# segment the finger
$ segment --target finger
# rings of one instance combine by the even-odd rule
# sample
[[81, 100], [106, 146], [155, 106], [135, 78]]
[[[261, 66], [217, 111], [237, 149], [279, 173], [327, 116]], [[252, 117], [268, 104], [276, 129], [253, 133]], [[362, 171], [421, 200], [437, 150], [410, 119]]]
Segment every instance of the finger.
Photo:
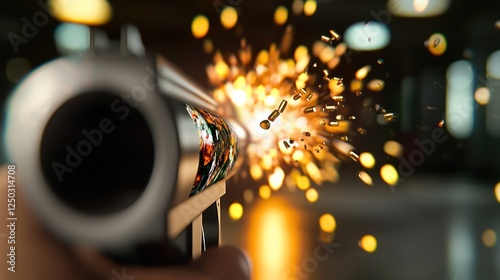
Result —
[[193, 266], [218, 278], [215, 279], [238, 279], [245, 280], [250, 279], [251, 271], [251, 267], [249, 259], [241, 250], [231, 246], [227, 246], [225, 247], [209, 249], [202, 257], [194, 262]]
[[103, 256], [97, 252], [92, 250], [81, 250], [80, 255], [83, 261], [89, 269], [99, 275], [101, 279], [108, 279], [112, 278], [125, 279], [171, 280], [250, 280], [250, 267], [248, 259], [243, 252], [233, 247], [222, 247], [212, 249], [208, 251], [200, 258], [184, 266], [174, 266], [150, 267], [119, 264]]

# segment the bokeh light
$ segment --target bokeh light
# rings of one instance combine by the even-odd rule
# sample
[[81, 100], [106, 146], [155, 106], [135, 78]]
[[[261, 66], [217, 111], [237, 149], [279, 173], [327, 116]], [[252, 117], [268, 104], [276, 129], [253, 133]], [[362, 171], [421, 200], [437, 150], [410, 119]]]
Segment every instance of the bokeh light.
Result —
[[479, 105], [483, 105], [483, 106], [488, 104], [490, 99], [490, 90], [486, 87], [478, 87], [475, 92], [474, 94], [474, 98]]
[[310, 186], [310, 182], [309, 177], [302, 175], [300, 175], [296, 180], [297, 187], [301, 190], [307, 190]]
[[319, 197], [319, 195], [316, 189], [312, 188], [309, 188], [305, 193], [307, 201], [313, 203], [317, 201]]
[[208, 54], [212, 53], [214, 49], [214, 46], [212, 40], [211, 40], [207, 38], [203, 42], [203, 51]]
[[243, 217], [243, 211], [244, 213], [243, 206], [239, 203], [235, 202], [231, 204], [229, 208], [229, 215], [231, 219], [235, 221], [241, 219], [242, 215]]
[[404, 150], [402, 145], [395, 141], [391, 140], [386, 142], [385, 143], [383, 148], [385, 153], [393, 157], [398, 158], [402, 156]]
[[344, 34], [345, 42], [350, 49], [361, 51], [371, 51], [381, 49], [385, 47], [389, 44], [390, 40], [390, 32], [387, 26], [383, 23], [374, 21], [368, 22], [358, 22], [351, 25], [347, 28]]
[[497, 50], [488, 56], [486, 64], [486, 68], [488, 76], [490, 76], [495, 79], [500, 79], [500, 50]]
[[424, 12], [428, 6], [429, 2], [429, 0], [413, 0], [413, 10], [414, 8], [415, 12], [420, 13]]
[[[474, 131], [474, 110], [462, 110], [462, 104], [474, 104], [474, 85], [476, 76], [470, 60], [459, 60], [450, 64], [447, 69], [446, 76], [447, 81], [446, 88], [446, 113], [445, 113], [446, 128], [453, 137], [461, 139], [465, 139], [471, 136]], [[456, 110], [461, 110], [460, 122], [448, 121], [448, 117], [450, 120]]]
[[48, 3], [52, 13], [59, 21], [93, 25], [101, 25], [106, 23], [112, 18], [112, 6], [105, 0], [96, 0], [74, 1], [66, 1], [50, 0]]
[[304, 14], [307, 16], [311, 16], [316, 12], [317, 8], [317, 4], [316, 0], [306, 0], [303, 6]]
[[431, 54], [437, 56], [444, 54], [447, 48], [447, 43], [446, 39], [444, 35], [440, 33], [433, 33], [425, 43], [426, 46]]
[[220, 20], [222, 25], [224, 28], [229, 29], [233, 28], [236, 24], [238, 20], [238, 14], [235, 8], [230, 6], [226, 6], [222, 11], [220, 16]]
[[373, 185], [373, 181], [370, 175], [364, 171], [360, 171], [359, 173], [358, 171], [358, 176], [361, 181], [367, 185], [369, 185], [369, 186]]
[[61, 54], [66, 55], [77, 53], [87, 50], [89, 46], [90, 30], [88, 26], [80, 24], [68, 23], [62, 23], [57, 26], [54, 32], [54, 37], [56, 44], [57, 49]]
[[292, 11], [294, 15], [300, 15], [302, 13], [304, 4], [303, 0], [294, 0], [292, 4]]
[[254, 199], [254, 192], [250, 189], [245, 189], [243, 193], [243, 199], [245, 203], [246, 204], [248, 205], [253, 203]]
[[271, 195], [271, 188], [267, 185], [261, 185], [259, 189], [259, 196], [263, 199], [269, 199]]
[[374, 79], [369, 82], [368, 83], [366, 87], [370, 90], [376, 92], [380, 91], [384, 89], [385, 83], [383, 80], [378, 79]]
[[440, 15], [446, 12], [449, 8], [451, 0], [393, 0], [389, 0], [387, 4], [388, 9], [391, 14], [395, 16], [415, 18], [413, 17], [432, 17]]
[[399, 176], [397, 171], [393, 165], [387, 164], [383, 166], [382, 166], [380, 170], [380, 174], [382, 179], [389, 185], [392, 186], [396, 185], [399, 179]]
[[191, 30], [194, 37], [197, 38], [201, 38], [205, 37], [209, 29], [209, 22], [208, 18], [203, 15], [196, 15], [193, 19], [191, 26]]
[[359, 246], [365, 251], [369, 253], [372, 253], [376, 251], [377, 247], [377, 239], [372, 235], [364, 235], [359, 242]]
[[288, 9], [284, 6], [278, 6], [275, 11], [274, 18], [274, 20], [277, 25], [282, 25], [287, 22], [288, 16]]
[[274, 172], [270, 175], [268, 179], [270, 188], [275, 191], [279, 189], [282, 185], [285, 177], [285, 174], [282, 168], [278, 166], [278, 167], [275, 168]]
[[496, 243], [497, 236], [495, 231], [492, 229], [488, 229], [484, 231], [482, 235], [482, 241], [484, 246], [487, 247], [494, 247]]
[[319, 222], [320, 228], [323, 232], [329, 233], [333, 233], [335, 230], [337, 225], [336, 222], [335, 218], [331, 214], [327, 213], [325, 213], [319, 218]]
[[366, 168], [370, 169], [374, 167], [376, 162], [374, 157], [371, 153], [365, 152], [363, 153], [361, 153], [359, 159], [360, 163]]

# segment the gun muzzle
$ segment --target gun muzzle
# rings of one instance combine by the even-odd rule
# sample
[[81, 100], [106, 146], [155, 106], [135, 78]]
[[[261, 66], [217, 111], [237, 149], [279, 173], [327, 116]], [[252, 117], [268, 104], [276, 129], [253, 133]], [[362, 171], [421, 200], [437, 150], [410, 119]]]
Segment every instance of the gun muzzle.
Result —
[[241, 129], [216, 116], [217, 104], [195, 84], [165, 59], [149, 56], [138, 56], [117, 51], [108, 51], [87, 56], [56, 59], [40, 67], [27, 76], [17, 87], [8, 102], [5, 132], [5, 148], [11, 160], [18, 165], [20, 179], [25, 187], [25, 191], [40, 217], [53, 232], [69, 242], [94, 246], [123, 261], [147, 263], [181, 262], [198, 255], [205, 247], [219, 243], [219, 199], [225, 192], [225, 181], [237, 162], [238, 151], [244, 137], [237, 140], [237, 134]]

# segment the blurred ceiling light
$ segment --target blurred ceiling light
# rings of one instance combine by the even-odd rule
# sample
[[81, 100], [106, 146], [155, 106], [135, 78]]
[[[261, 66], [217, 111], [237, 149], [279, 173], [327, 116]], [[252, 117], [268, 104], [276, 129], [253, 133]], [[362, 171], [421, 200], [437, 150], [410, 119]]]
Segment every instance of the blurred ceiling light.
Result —
[[413, 8], [416, 12], [420, 13], [425, 11], [428, 6], [429, 2], [429, 0], [413, 0]]
[[453, 63], [448, 67], [446, 75], [447, 79], [446, 92], [446, 107], [445, 120], [447, 124], [447, 129], [450, 134], [456, 138], [463, 139], [468, 137], [472, 134], [474, 122], [473, 97], [474, 91], [473, 87], [474, 81], [474, 72], [471, 63], [465, 60], [461, 60]]
[[77, 53], [87, 50], [89, 46], [89, 42], [90, 30], [88, 26], [79, 24], [69, 23], [60, 23], [56, 28], [54, 34], [55, 43], [58, 50], [61, 54], [66, 55]]
[[353, 24], [347, 28], [344, 34], [344, 38], [345, 42], [349, 48], [360, 51], [368, 51], [377, 50], [385, 47], [389, 44], [390, 40], [390, 32], [388, 28], [385, 24], [378, 22], [372, 21], [367, 23], [365, 22], [360, 22]]
[[74, 1], [69, 1], [49, 0], [49, 6], [53, 15], [60, 21], [92, 25], [101, 25], [106, 23], [112, 18], [112, 6], [105, 0], [96, 0]]
[[435, 0], [431, 1], [427, 0], [389, 0], [387, 6], [390, 13], [396, 16], [405, 17], [431, 17], [440, 15], [446, 12], [450, 5], [450, 0]]
[[224, 28], [229, 29], [233, 28], [236, 24], [238, 19], [238, 14], [235, 8], [230, 6], [226, 6], [223, 10], [220, 16], [220, 21]]
[[203, 15], [196, 15], [193, 19], [192, 21], [191, 28], [192, 33], [195, 38], [204, 38], [207, 33], [209, 29], [209, 20]]

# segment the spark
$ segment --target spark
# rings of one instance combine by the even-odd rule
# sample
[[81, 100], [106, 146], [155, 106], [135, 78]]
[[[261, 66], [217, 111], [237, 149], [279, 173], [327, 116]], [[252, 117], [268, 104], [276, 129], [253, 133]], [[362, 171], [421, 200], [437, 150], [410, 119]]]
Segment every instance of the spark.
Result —
[[[213, 87], [213, 96], [221, 107], [222, 117], [235, 118], [248, 130], [250, 140], [245, 152], [246, 167], [250, 176], [254, 181], [263, 183], [258, 192], [261, 198], [269, 198], [271, 191], [276, 191], [289, 181], [299, 189], [305, 191], [311, 188], [313, 183], [319, 186], [326, 182], [336, 183], [339, 178], [338, 169], [341, 162], [350, 158], [361, 167], [372, 168], [375, 163], [375, 159], [365, 158], [372, 153], [361, 153], [362, 159], [351, 144], [351, 137], [366, 135], [366, 129], [359, 126], [359, 122], [346, 102], [359, 98], [365, 87], [365, 79], [374, 66], [367, 65], [348, 75], [341, 73], [335, 69], [346, 50], [346, 45], [340, 41], [342, 36], [331, 28], [327, 36], [319, 36], [310, 49], [304, 45], [300, 45], [288, 55], [292, 42], [293, 28], [288, 26], [279, 45], [275, 44], [254, 54], [246, 39], [241, 39], [239, 50], [233, 54], [214, 53], [213, 62], [207, 66], [207, 75]], [[385, 81], [374, 78], [366, 85], [371, 92], [383, 91]], [[280, 7], [277, 11], [277, 25], [284, 24], [285, 19], [281, 19], [284, 9]], [[361, 179], [371, 185], [371, 179], [367, 173], [362, 173]], [[387, 120], [393, 120], [394, 114], [385, 111], [381, 112]], [[315, 196], [315, 191], [309, 191], [310, 198]], [[309, 0], [305, 3], [309, 5], [314, 1]], [[394, 174], [388, 174], [394, 181]], [[335, 47], [331, 41], [337, 42]]]

